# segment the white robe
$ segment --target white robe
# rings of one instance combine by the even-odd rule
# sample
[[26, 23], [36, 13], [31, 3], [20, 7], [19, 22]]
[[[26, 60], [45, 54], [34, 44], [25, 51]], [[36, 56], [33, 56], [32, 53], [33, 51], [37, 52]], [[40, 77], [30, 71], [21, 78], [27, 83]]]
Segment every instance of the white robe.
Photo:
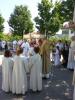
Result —
[[28, 54], [29, 52], [29, 57], [31, 55], [32, 57], [35, 53], [34, 52], [34, 47], [30, 47], [29, 50]]
[[[71, 69], [74, 69], [73, 80], [74, 89], [73, 94], [73, 100], [75, 100], [75, 61], [73, 60], [74, 61], [74, 65], [70, 66]], [[75, 41], [71, 43], [71, 47], [73, 47], [75, 51]], [[75, 4], [74, 7], [74, 11], [73, 20], [75, 23]], [[69, 62], [70, 56], [70, 54], [72, 51], [70, 47], [69, 51], [69, 55], [68, 64]], [[71, 60], [73, 57], [74, 54], [71, 55], [72, 56]], [[69, 67], [69, 63], [68, 65]]]
[[29, 73], [29, 69], [28, 65], [29, 61], [29, 55], [28, 57], [23, 55], [24, 54], [19, 55], [23, 58], [25, 65], [26, 73]]
[[27, 43], [23, 42], [21, 46], [23, 49], [23, 55], [26, 56], [30, 56], [28, 54], [30, 46], [29, 47], [29, 43], [25, 42]]
[[75, 41], [72, 41], [70, 46], [69, 51], [68, 63], [67, 68], [70, 69], [74, 69], [75, 67], [75, 62], [74, 57], [75, 53], [74, 55], [75, 51]]
[[13, 64], [13, 60], [10, 58], [8, 58], [4, 57], [2, 61], [2, 91], [3, 89], [6, 93], [7, 92], [11, 91], [12, 85], [12, 76]]
[[36, 90], [41, 91], [42, 89], [42, 60], [40, 55], [38, 54], [33, 55], [35, 56], [31, 56], [29, 64], [30, 72], [30, 89], [34, 90], [32, 91], [38, 91]]
[[14, 59], [14, 64], [12, 78], [12, 93], [21, 94], [25, 94], [25, 93], [27, 90], [27, 79], [25, 66], [24, 59], [22, 56], [15, 56]]
[[57, 48], [55, 53], [54, 60], [54, 64], [55, 66], [60, 65], [60, 59], [59, 50]]

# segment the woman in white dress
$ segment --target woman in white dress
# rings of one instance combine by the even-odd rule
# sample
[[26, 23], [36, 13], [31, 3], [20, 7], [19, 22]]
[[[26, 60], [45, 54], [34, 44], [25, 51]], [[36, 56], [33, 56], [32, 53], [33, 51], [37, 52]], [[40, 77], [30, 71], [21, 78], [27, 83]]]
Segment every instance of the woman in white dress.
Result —
[[59, 46], [56, 46], [56, 50], [54, 54], [54, 65], [56, 66], [60, 65], [60, 55]]
[[73, 69], [74, 70], [73, 77], [73, 81], [74, 89], [73, 96], [73, 100], [75, 100], [75, 36], [71, 36], [73, 37], [70, 39], [72, 39], [71, 44], [69, 50], [68, 65], [67, 68], [69, 69]]
[[26, 72], [24, 59], [21, 55], [23, 51], [21, 48], [18, 48], [16, 53], [18, 54], [14, 57], [14, 63], [12, 77], [12, 93], [17, 94], [25, 94], [25, 93], [27, 90], [27, 79]]
[[34, 50], [35, 54], [34, 55], [30, 57], [29, 65], [30, 71], [30, 89], [35, 92], [36, 91], [41, 91], [42, 89], [42, 60], [40, 55], [39, 54], [39, 47], [34, 47]]
[[9, 50], [6, 50], [4, 54], [4, 56], [2, 62], [2, 90], [6, 92], [7, 92], [11, 91], [12, 85], [12, 75], [13, 65], [13, 61], [10, 56], [11, 54]]
[[73, 37], [70, 39], [72, 39], [71, 44], [69, 50], [69, 52], [68, 63], [67, 68], [70, 69], [74, 69], [75, 67], [74, 55], [75, 51], [75, 36], [71, 36]]

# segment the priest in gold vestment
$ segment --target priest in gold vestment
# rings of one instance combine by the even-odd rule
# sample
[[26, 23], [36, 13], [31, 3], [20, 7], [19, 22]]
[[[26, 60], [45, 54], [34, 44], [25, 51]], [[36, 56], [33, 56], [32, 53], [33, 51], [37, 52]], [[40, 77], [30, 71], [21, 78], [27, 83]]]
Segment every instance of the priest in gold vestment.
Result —
[[40, 54], [42, 58], [42, 69], [43, 77], [45, 78], [49, 78], [49, 74], [50, 60], [50, 52], [49, 45], [49, 41], [45, 38], [43, 41], [42, 45], [40, 47]]

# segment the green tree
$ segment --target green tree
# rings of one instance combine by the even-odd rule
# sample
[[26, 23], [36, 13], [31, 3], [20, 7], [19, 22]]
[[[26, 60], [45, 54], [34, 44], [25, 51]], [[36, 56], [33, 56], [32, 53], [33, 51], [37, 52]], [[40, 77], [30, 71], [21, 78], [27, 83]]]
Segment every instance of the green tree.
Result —
[[1, 15], [0, 13], [0, 32], [3, 32], [4, 27], [3, 23], [4, 25], [4, 19]]
[[40, 32], [44, 34], [46, 31], [46, 33], [55, 34], [59, 29], [63, 23], [63, 22], [68, 21], [73, 19], [73, 14], [74, 8], [73, 1], [75, 0], [70, 1], [72, 0], [68, 0], [64, 1], [64, 0], [61, 2], [57, 2], [53, 5], [51, 1], [53, 0], [49, 1], [50, 0], [42, 0], [41, 3], [38, 3], [38, 16], [34, 19], [36, 23], [36, 27]]
[[[67, 1], [63, 1], [62, 4], [62, 8], [60, 9], [61, 13], [60, 13], [63, 18], [63, 22], [71, 20], [73, 20], [73, 14], [74, 8], [73, 1], [71, 0], [65, 0]], [[65, 17], [65, 15], [66, 15], [66, 16]]]
[[38, 15], [40, 15], [34, 18], [36, 19], [34, 19], [36, 23], [36, 27], [42, 34], [46, 34], [46, 36], [49, 32], [50, 35], [54, 34], [59, 30], [60, 22], [59, 17], [58, 19], [58, 14], [55, 16], [53, 13], [52, 15], [54, 7], [53, 6], [52, 2], [48, 0], [42, 0], [41, 3], [38, 3]]
[[54, 16], [58, 16], [58, 20], [59, 19], [61, 24], [66, 21], [72, 20], [73, 18], [73, 13], [74, 9], [73, 2], [72, 0], [65, 0], [67, 1], [57, 2], [55, 4], [55, 8], [54, 6], [53, 12]]
[[38, 3], [38, 16], [34, 18], [34, 19], [36, 23], [36, 28], [43, 34], [45, 34], [46, 31], [49, 31], [48, 28], [49, 21], [51, 17], [51, 12], [50, 11], [52, 7], [52, 2], [49, 2], [49, 0], [42, 0], [41, 3]]
[[21, 35], [22, 37], [24, 31], [25, 35], [26, 33], [34, 31], [33, 30], [33, 24], [31, 20], [31, 16], [30, 12], [27, 7], [28, 6], [24, 6], [20, 5], [21, 6], [16, 6], [14, 10], [14, 11], [10, 16], [9, 22], [8, 22], [11, 29], [12, 33], [19, 35]]

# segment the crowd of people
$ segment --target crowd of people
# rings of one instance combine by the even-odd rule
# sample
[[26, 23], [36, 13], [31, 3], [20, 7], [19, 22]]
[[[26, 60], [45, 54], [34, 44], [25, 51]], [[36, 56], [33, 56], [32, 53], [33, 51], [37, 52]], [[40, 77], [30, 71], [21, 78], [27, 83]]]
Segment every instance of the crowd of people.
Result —
[[62, 42], [60, 39], [57, 43], [55, 43], [53, 52], [54, 64], [56, 66], [64, 65], [62, 66], [66, 68], [67, 68], [68, 61], [69, 49], [69, 44], [70, 46], [69, 42], [65, 41], [66, 42]]
[[[28, 84], [27, 79], [27, 73], [29, 73], [30, 77], [30, 89], [35, 92], [36, 91], [41, 91], [42, 89], [42, 77], [45, 78], [49, 78], [49, 68], [48, 70], [50, 63], [49, 65], [50, 61], [50, 58], [49, 53], [50, 55], [49, 48], [49, 44], [48, 40], [44, 39], [43, 38], [43, 42], [42, 40], [39, 40], [37, 44], [33, 42], [30, 43], [30, 44], [26, 41], [22, 42], [21, 44], [17, 46], [15, 53], [15, 55], [14, 57], [10, 50], [6, 49], [4, 52], [4, 56], [2, 60], [2, 90], [6, 92], [10, 92], [9, 91], [13, 93], [14, 94], [25, 94], [27, 91], [28, 89], [27, 82]], [[40, 41], [41, 41], [41, 45], [40, 46]]]
[[[13, 52], [11, 52], [11, 48], [10, 50], [7, 43], [7, 47], [4, 51], [4, 56], [2, 60], [2, 90], [6, 92], [12, 92], [14, 94], [25, 94], [28, 90], [29, 87], [33, 92], [40, 91], [42, 90], [42, 80], [43, 78], [47, 79], [51, 76], [50, 75], [52, 65], [53, 63], [54, 67], [61, 67], [61, 65], [65, 68], [72, 69], [74, 70], [75, 61], [74, 60], [74, 54], [73, 52], [75, 48], [75, 41], [72, 37], [72, 40], [71, 45], [69, 42], [65, 41], [63, 42], [60, 40], [56, 42], [51, 43], [50, 41], [45, 38], [43, 39], [39, 39], [36, 41], [32, 40], [34, 41], [29, 42], [26, 40], [21, 40], [17, 41], [15, 40], [12, 42], [13, 46]], [[73, 77], [73, 82], [75, 85], [75, 79], [74, 81], [75, 74]], [[28, 75], [30, 75], [30, 80], [28, 83]], [[30, 81], [30, 86], [28, 86], [28, 84]]]

